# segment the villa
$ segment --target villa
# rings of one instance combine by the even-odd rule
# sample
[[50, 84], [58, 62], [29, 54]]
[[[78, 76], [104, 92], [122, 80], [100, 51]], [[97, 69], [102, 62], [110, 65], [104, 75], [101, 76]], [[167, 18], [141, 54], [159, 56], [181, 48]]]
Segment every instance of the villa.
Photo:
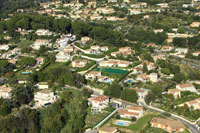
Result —
[[105, 61], [101, 61], [99, 64], [100, 66], [109, 67], [127, 67], [132, 63], [128, 61], [118, 60], [108, 59], [110, 60]]
[[169, 89], [168, 92], [169, 96], [171, 93], [174, 97], [176, 99], [181, 97], [181, 91], [177, 89]]
[[144, 73], [145, 74], [141, 74], [136, 77], [136, 80], [139, 81], [144, 82], [148, 82], [149, 80], [149, 76]]
[[7, 44], [3, 44], [5, 45], [0, 45], [0, 50], [5, 50], [5, 51], [9, 50], [9, 45]]
[[82, 68], [85, 67], [88, 62], [87, 60], [76, 60], [72, 61], [72, 67], [78, 68]]
[[38, 89], [49, 89], [48, 82], [39, 82], [37, 85]]
[[200, 51], [197, 51], [191, 54], [194, 56], [199, 56], [200, 55]]
[[153, 118], [152, 118], [151, 122], [150, 120], [151, 127], [154, 127], [163, 129], [169, 132], [169, 133], [176, 132], [181, 132], [185, 131], [185, 127], [183, 123], [179, 120], [166, 119], [164, 118], [155, 117]]
[[42, 29], [38, 29], [36, 32], [37, 35], [40, 36], [51, 36], [53, 33], [48, 30]]
[[48, 104], [50, 104], [56, 101], [58, 97], [59, 96], [53, 95], [55, 94], [51, 91], [47, 89], [43, 89], [45, 90], [42, 90], [38, 92], [37, 91], [34, 95], [34, 100], [36, 105], [40, 106], [44, 106]]
[[176, 85], [176, 89], [180, 90], [181, 91], [185, 91], [196, 92], [196, 90], [195, 86], [191, 83], [187, 83], [185, 84], [180, 84]]
[[132, 88], [128, 88], [131, 90], [135, 90], [139, 98], [140, 99], [146, 98], [144, 97], [148, 95], [148, 90], [144, 89]]
[[200, 27], [200, 22], [192, 22], [192, 24], [190, 24], [190, 27], [194, 28], [195, 27]]
[[51, 45], [50, 46], [50, 41], [45, 39], [37, 39], [33, 45], [32, 43], [32, 48], [36, 50], [39, 50], [41, 46], [50, 47]]
[[93, 71], [90, 72], [85, 75], [85, 77], [88, 81], [88, 79], [94, 80], [97, 79], [98, 76], [101, 76], [101, 72]]
[[104, 108], [105, 109], [107, 106], [108, 108], [109, 101], [109, 97], [104, 95], [100, 95], [100, 96], [93, 98], [88, 98], [88, 104], [92, 106], [92, 110], [96, 112], [102, 112]]
[[163, 46], [162, 45], [161, 51], [167, 52], [172, 50], [174, 48], [170, 46], [165, 46], [167, 45]]
[[118, 110], [120, 111], [118, 112], [121, 118], [125, 118], [130, 119], [134, 117], [138, 119], [139, 118], [143, 116], [144, 112], [142, 107], [138, 106], [128, 106], [127, 109]]
[[86, 36], [82, 37], [81, 38], [81, 43], [84, 44], [91, 40], [91, 38]]
[[11, 94], [12, 88], [6, 85], [2, 85], [4, 86], [0, 86], [0, 98], [9, 99], [11, 98]]

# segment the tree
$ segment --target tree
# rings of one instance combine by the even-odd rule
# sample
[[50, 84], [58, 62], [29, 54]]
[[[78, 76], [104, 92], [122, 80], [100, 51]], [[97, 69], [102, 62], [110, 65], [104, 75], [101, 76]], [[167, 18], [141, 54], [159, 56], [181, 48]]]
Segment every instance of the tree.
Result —
[[143, 73], [146, 73], [148, 70], [146, 63], [144, 63], [143, 67], [142, 71], [143, 69]]
[[132, 117], [131, 121], [134, 122], [137, 120], [136, 117]]
[[138, 98], [137, 94], [135, 90], [128, 89], [124, 89], [121, 96], [121, 99], [131, 102], [136, 103]]
[[4, 115], [4, 116], [9, 114], [10, 112], [11, 114], [12, 108], [11, 103], [7, 100], [5, 99], [0, 98], [0, 115]]
[[184, 75], [181, 73], [177, 73], [174, 75], [174, 79], [177, 83], [181, 83], [184, 79]]
[[148, 104], [155, 100], [156, 98], [154, 94], [150, 92], [149, 92], [147, 96], [145, 98], [145, 102]]
[[20, 65], [22, 66], [27, 65], [28, 66], [33, 65], [37, 62], [36, 61], [34, 58], [30, 57], [23, 57], [19, 62]]
[[116, 119], [120, 119], [121, 118], [119, 114], [118, 113], [115, 117]]
[[119, 98], [121, 94], [121, 90], [122, 90], [120, 85], [116, 83], [113, 83], [108, 89], [108, 95], [112, 97]]

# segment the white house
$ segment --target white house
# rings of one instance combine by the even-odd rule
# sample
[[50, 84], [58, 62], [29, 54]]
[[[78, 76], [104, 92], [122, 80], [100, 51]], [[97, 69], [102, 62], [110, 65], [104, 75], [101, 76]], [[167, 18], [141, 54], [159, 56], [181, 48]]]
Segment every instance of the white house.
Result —
[[88, 98], [88, 104], [92, 106], [92, 110], [96, 112], [102, 112], [102, 110], [106, 108], [107, 106], [108, 108], [109, 101], [109, 97], [104, 95], [100, 95], [100, 96], [93, 98]]
[[176, 99], [181, 97], [181, 91], [177, 89], [169, 89], [168, 92], [169, 96], [171, 93], [174, 97]]
[[143, 116], [144, 114], [143, 108], [139, 106], [128, 106], [127, 109], [118, 110], [120, 111], [118, 112], [120, 116], [120, 117], [125, 118], [132, 119], [130, 118], [136, 117], [137, 119]]
[[85, 75], [85, 77], [88, 81], [88, 79], [94, 80], [99, 76], [101, 76], [101, 72], [93, 71], [90, 72]]
[[4, 86], [0, 86], [0, 98], [4, 98], [9, 99], [11, 98], [11, 94], [12, 88], [6, 85], [2, 85]]
[[141, 99], [146, 98], [144, 97], [148, 95], [148, 90], [144, 89], [140, 88], [142, 89], [134, 88], [128, 88], [131, 90], [135, 90], [137, 94], [139, 99]]
[[5, 50], [6, 52], [9, 48], [9, 45], [7, 44], [3, 44], [5, 45], [0, 45], [0, 50]]
[[156, 73], [151, 73], [149, 76], [150, 81], [155, 82], [159, 81], [158, 80], [158, 74]]
[[180, 84], [176, 85], [176, 89], [180, 90], [181, 91], [185, 91], [196, 92], [196, 90], [195, 86], [191, 83], [187, 83], [185, 84]]
[[37, 85], [38, 89], [49, 89], [48, 83], [46, 82], [39, 82]]
[[54, 96], [54, 92], [50, 92], [52, 91], [46, 89], [42, 90], [38, 92], [37, 91], [34, 95], [34, 100], [36, 105], [41, 106], [45, 106], [46, 104], [50, 104], [56, 101], [58, 97], [55, 95]]
[[36, 50], [39, 50], [41, 46], [50, 47], [51, 45], [49, 40], [43, 39], [37, 39], [33, 45], [32, 43], [32, 48]]
[[38, 29], [36, 32], [37, 35], [40, 36], [51, 36], [53, 33], [48, 30], [42, 29]]
[[187, 54], [188, 52], [188, 48], [177, 48], [174, 50], [178, 53], [176, 54]]

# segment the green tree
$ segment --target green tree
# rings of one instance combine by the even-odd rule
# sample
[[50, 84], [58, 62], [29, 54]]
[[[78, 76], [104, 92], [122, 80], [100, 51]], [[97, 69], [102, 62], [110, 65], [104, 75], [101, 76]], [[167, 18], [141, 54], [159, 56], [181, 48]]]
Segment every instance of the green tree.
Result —
[[121, 94], [121, 92], [122, 90], [120, 85], [116, 83], [113, 83], [108, 89], [108, 95], [112, 97], [119, 98]]
[[125, 89], [124, 89], [121, 96], [121, 99], [131, 102], [136, 103], [138, 98], [138, 96], [135, 90]]

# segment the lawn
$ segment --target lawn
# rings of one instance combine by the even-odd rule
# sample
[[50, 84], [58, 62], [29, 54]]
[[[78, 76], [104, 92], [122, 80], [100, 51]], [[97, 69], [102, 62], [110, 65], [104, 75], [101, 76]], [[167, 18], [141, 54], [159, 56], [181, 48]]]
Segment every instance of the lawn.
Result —
[[111, 126], [117, 127], [120, 128], [125, 128], [130, 129], [137, 132], [141, 132], [148, 124], [150, 120], [154, 117], [158, 117], [160, 116], [156, 113], [149, 113], [147, 114], [136, 121], [137, 122], [126, 127], [125, 126], [121, 126], [113, 124], [111, 120]]
[[101, 113], [95, 114], [91, 114], [93, 113], [89, 112], [86, 118], [85, 122], [85, 124], [86, 122], [85, 127], [92, 127], [100, 121], [110, 113], [108, 112]]
[[142, 132], [145, 133], [166, 133], [168, 132], [164, 130], [159, 128], [150, 127], [146, 129]]
[[57, 62], [55, 62], [46, 67], [43, 71], [45, 72], [45, 71], [49, 72], [50, 69], [59, 68], [66, 66], [67, 63]]

